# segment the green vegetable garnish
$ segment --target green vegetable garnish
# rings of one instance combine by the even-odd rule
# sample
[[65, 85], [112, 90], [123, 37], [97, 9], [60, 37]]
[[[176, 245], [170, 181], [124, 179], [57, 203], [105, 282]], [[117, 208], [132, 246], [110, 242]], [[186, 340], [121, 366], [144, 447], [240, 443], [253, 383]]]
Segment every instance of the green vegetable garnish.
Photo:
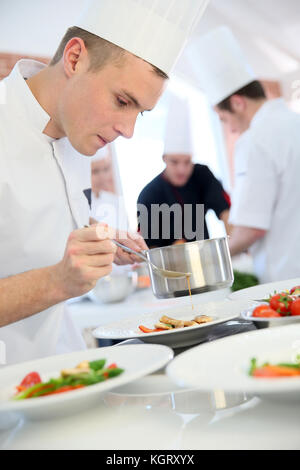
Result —
[[103, 369], [104, 365], [105, 365], [106, 361], [105, 359], [100, 359], [102, 360], [98, 360], [89, 362], [89, 367], [93, 370], [95, 371]]

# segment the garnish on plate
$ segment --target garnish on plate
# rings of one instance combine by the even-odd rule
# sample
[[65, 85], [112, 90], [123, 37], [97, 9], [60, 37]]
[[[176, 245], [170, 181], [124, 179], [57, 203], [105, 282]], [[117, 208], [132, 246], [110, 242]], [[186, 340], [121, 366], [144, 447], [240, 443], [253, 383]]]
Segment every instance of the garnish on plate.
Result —
[[150, 333], [164, 331], [189, 327], [213, 321], [213, 318], [205, 315], [197, 315], [194, 319], [190, 320], [185, 320], [170, 318], [172, 317], [162, 316], [158, 321], [153, 329], [147, 327], [143, 325], [140, 325], [139, 328], [142, 332], [146, 333]]
[[61, 371], [60, 377], [51, 379], [46, 382], [42, 382], [40, 375], [36, 372], [32, 372], [26, 375], [19, 385], [16, 388], [18, 393], [12, 398], [15, 400], [20, 400], [39, 397], [42, 396], [47, 396], [74, 390], [99, 383], [117, 376], [125, 372], [114, 363], [106, 367], [105, 368], [106, 360], [104, 359], [93, 361], [83, 361], [74, 368], [70, 369], [65, 369]]
[[249, 375], [255, 378], [275, 378], [300, 377], [300, 356], [297, 357], [297, 362], [293, 363], [285, 363], [271, 364], [267, 362], [259, 366], [256, 358], [251, 359], [251, 363], [249, 371]]

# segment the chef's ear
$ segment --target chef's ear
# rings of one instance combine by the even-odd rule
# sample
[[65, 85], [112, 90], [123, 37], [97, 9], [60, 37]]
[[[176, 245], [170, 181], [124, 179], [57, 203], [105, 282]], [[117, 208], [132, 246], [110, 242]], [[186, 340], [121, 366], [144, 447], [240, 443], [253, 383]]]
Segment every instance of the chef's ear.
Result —
[[84, 41], [80, 38], [74, 37], [67, 43], [64, 52], [63, 59], [64, 69], [67, 76], [70, 77], [76, 73], [80, 69], [85, 68], [87, 69], [89, 65], [88, 53]]
[[246, 101], [244, 97], [240, 95], [233, 95], [232, 97], [231, 95], [230, 102], [231, 108], [233, 113], [239, 113], [244, 111], [246, 107]]

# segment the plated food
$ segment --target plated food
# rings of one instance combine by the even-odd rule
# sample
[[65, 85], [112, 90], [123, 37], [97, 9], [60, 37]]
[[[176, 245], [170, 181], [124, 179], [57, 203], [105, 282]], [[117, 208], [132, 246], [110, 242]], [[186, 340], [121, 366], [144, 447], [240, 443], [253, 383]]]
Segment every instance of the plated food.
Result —
[[269, 298], [265, 299], [265, 303], [260, 305], [253, 310], [252, 316], [256, 318], [284, 317], [289, 316], [300, 316], [300, 286], [296, 286], [288, 290], [286, 290], [279, 293], [275, 293], [269, 296]]
[[177, 319], [163, 315], [155, 325], [154, 329], [148, 328], [142, 325], [139, 326], [139, 329], [144, 333], [149, 333], [167, 331], [180, 328], [184, 328], [193, 326], [197, 326], [200, 324], [208, 323], [214, 320], [213, 318], [205, 315], [199, 315], [190, 320]]
[[300, 320], [300, 286], [298, 285], [289, 289], [271, 294], [264, 299], [263, 303], [256, 303], [249, 309], [242, 312], [241, 316], [247, 320], [260, 321], [284, 322], [292, 322]]
[[[48, 357], [5, 367], [0, 370], [0, 423], [3, 415], [14, 413], [20, 414], [30, 420], [40, 420], [76, 414], [84, 410], [99, 406], [103, 399], [104, 393], [114, 388], [122, 386], [161, 369], [173, 358], [174, 353], [170, 348], [161, 345], [137, 344], [88, 349], [65, 354]], [[69, 393], [56, 393], [44, 395], [33, 399], [12, 399], [16, 393], [16, 386], [37, 385], [38, 390], [42, 383], [31, 383], [39, 381], [39, 377], [44, 385], [58, 381], [70, 380], [71, 385], [86, 385], [76, 390], [72, 389]], [[31, 373], [22, 384], [24, 376], [28, 371], [37, 371], [35, 374]], [[114, 374], [120, 368], [124, 371], [113, 378], [109, 375]], [[105, 364], [98, 362], [100, 358], [106, 358], [107, 362]], [[106, 366], [115, 365], [119, 365], [110, 369]], [[80, 368], [81, 370], [79, 380], [77, 373]], [[20, 394], [26, 390], [19, 390]], [[80, 367], [74, 367], [77, 363]]]
[[[292, 324], [278, 327], [261, 329], [220, 339], [192, 348], [175, 357], [173, 361], [167, 366], [167, 373], [170, 379], [176, 384], [183, 387], [196, 388], [204, 392], [214, 390], [220, 390], [230, 393], [247, 393], [267, 397], [281, 401], [290, 400], [300, 401], [300, 376], [283, 375], [278, 379], [271, 379], [265, 375], [272, 372], [278, 377], [279, 373], [288, 374], [298, 374], [300, 367], [299, 363], [300, 347], [300, 324]], [[248, 373], [252, 367], [252, 371], [263, 375], [259, 379]], [[259, 359], [253, 361], [253, 356]]]
[[97, 338], [102, 339], [120, 340], [137, 339], [149, 343], [164, 344], [174, 348], [179, 348], [198, 344], [208, 339], [210, 334], [214, 334], [215, 329], [222, 324], [238, 318], [242, 309], [249, 305], [249, 303], [225, 300], [224, 301], [201, 303], [194, 303], [193, 309], [187, 300], [175, 307], [147, 313], [127, 318], [101, 326], [93, 331], [93, 335]]
[[99, 359], [101, 360], [89, 361], [84, 361], [78, 364], [75, 368], [69, 369], [63, 369], [61, 372], [60, 377], [51, 379], [44, 382], [42, 380], [39, 373], [34, 372], [28, 373], [16, 388], [17, 392], [13, 399], [16, 400], [22, 400], [68, 392], [99, 383], [117, 376], [125, 372], [114, 363], [106, 367], [105, 368], [106, 359]]
[[263, 364], [259, 366], [256, 358], [251, 359], [251, 363], [249, 373], [249, 375], [255, 378], [265, 378], [270, 379], [279, 378], [296, 377], [300, 378], [300, 354], [297, 358], [297, 362], [289, 363], [283, 363], [271, 364], [268, 362], [263, 363]]

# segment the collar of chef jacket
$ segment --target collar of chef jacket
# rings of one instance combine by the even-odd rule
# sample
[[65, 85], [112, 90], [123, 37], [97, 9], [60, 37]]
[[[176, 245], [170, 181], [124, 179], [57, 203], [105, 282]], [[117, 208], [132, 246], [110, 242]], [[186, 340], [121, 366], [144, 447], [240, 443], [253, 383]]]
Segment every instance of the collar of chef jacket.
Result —
[[266, 116], [271, 113], [276, 113], [276, 109], [280, 110], [287, 106], [285, 104], [283, 98], [277, 98], [275, 99], [267, 100], [259, 109], [256, 113], [252, 119], [250, 126], [251, 127], [252, 127], [258, 123], [259, 121], [264, 120], [265, 116]]
[[[67, 138], [53, 139], [51, 143], [53, 150], [53, 155], [57, 162], [61, 170], [65, 183], [69, 206], [76, 225], [80, 228], [88, 224], [90, 212], [87, 200], [83, 191], [91, 186], [91, 167], [89, 158], [78, 153], [71, 145]], [[17, 111], [19, 115], [23, 114], [27, 124], [31, 126], [38, 132], [42, 134], [50, 119], [50, 117], [37, 101], [26, 83], [25, 78], [29, 78], [36, 74], [45, 68], [45, 64], [33, 60], [25, 59], [21, 59], [15, 66], [9, 77], [8, 87], [12, 86], [15, 100], [18, 102]]]

